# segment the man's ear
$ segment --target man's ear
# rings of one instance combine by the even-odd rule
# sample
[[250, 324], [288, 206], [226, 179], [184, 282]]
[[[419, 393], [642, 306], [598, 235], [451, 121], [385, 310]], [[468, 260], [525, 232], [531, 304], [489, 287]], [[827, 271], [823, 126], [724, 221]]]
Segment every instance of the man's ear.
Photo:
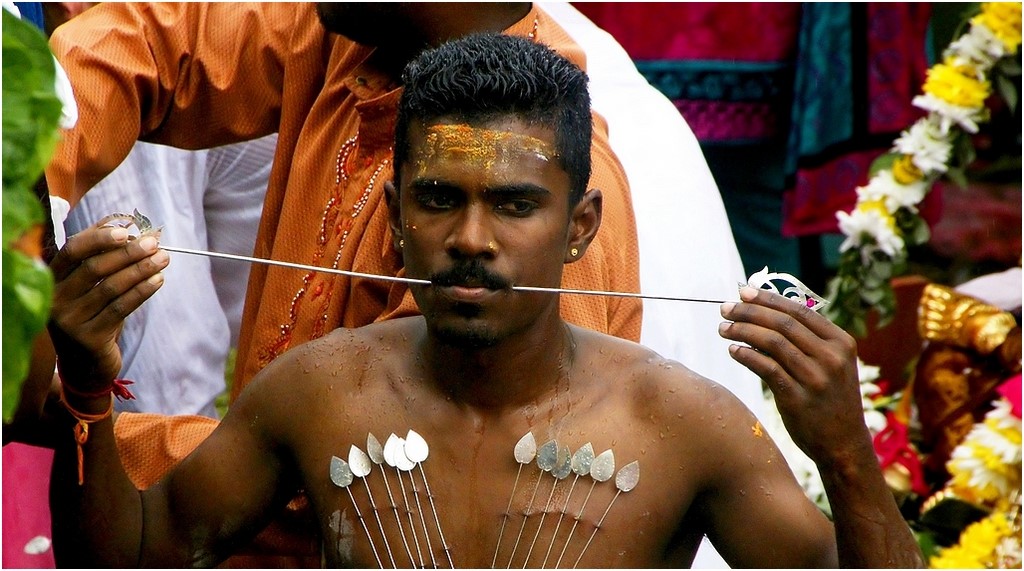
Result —
[[574, 208], [570, 216], [569, 232], [565, 255], [565, 263], [571, 263], [581, 259], [587, 248], [594, 238], [601, 224], [603, 203], [603, 197], [600, 189], [591, 189], [584, 194], [580, 201]]
[[388, 208], [388, 212], [389, 226], [391, 230], [392, 236], [393, 247], [395, 251], [401, 253], [402, 249], [400, 245], [402, 238], [401, 208], [399, 194], [393, 182], [394, 181], [386, 181], [384, 185], [386, 204]]

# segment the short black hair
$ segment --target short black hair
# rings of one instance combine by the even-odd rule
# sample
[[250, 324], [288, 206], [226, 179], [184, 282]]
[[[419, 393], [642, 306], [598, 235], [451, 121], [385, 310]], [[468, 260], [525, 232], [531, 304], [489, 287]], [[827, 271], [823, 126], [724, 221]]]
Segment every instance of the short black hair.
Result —
[[409, 155], [409, 127], [414, 119], [426, 123], [437, 118], [450, 117], [469, 123], [481, 123], [511, 115], [530, 123], [554, 128], [557, 158], [570, 179], [569, 204], [574, 206], [583, 196], [590, 178], [592, 122], [586, 73], [578, 67], [549, 48], [525, 38], [492, 33], [470, 35], [425, 51], [407, 65], [403, 74], [404, 90], [400, 100], [396, 124], [394, 155], [395, 185], [400, 187], [399, 172]]

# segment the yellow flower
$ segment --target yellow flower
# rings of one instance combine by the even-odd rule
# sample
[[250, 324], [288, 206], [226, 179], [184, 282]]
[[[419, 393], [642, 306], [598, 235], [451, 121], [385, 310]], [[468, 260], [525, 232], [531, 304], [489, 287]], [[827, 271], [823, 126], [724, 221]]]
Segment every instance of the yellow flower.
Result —
[[927, 73], [927, 79], [923, 88], [925, 92], [956, 106], [975, 109], [984, 107], [986, 100], [990, 93], [990, 83], [986, 81], [979, 81], [974, 75], [970, 69], [954, 67], [948, 63], [934, 65]]
[[992, 31], [995, 36], [1004, 44], [1009, 53], [1015, 53], [1022, 40], [1022, 7], [1020, 2], [993, 2], [982, 4], [982, 12], [970, 21], [975, 25], [983, 25]]
[[903, 155], [893, 163], [892, 168], [893, 175], [896, 181], [903, 185], [907, 185], [922, 180], [924, 177], [922, 172], [913, 162], [913, 157], [909, 155]]
[[930, 569], [984, 569], [985, 565], [979, 562], [974, 555], [963, 550], [958, 547], [949, 547], [941, 550], [940, 554], [932, 557], [928, 565]]
[[1016, 425], [1009, 424], [1005, 425], [999, 418], [991, 417], [986, 417], [984, 424], [991, 430], [1012, 444], [1020, 447], [1022, 443], [1022, 435], [1019, 423]]
[[1001, 541], [1012, 532], [1003, 514], [996, 513], [968, 526], [961, 534], [957, 545], [947, 548], [940, 549], [938, 554], [929, 561], [929, 566], [933, 568], [982, 568], [991, 567], [995, 561], [997, 548]]
[[869, 200], [858, 202], [856, 209], [864, 213], [875, 211], [885, 223], [891, 231], [896, 232], [896, 222], [894, 217], [885, 206], [885, 201], [882, 197], [881, 199]]

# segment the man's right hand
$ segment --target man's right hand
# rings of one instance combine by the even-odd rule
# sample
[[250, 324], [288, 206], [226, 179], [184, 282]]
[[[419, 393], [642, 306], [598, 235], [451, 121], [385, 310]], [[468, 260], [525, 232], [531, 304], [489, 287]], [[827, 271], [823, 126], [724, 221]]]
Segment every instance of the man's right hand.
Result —
[[81, 393], [99, 393], [109, 388], [121, 369], [122, 361], [117, 339], [125, 318], [158, 290], [163, 282], [162, 270], [169, 264], [168, 254], [160, 249], [156, 237], [143, 237], [131, 241], [125, 228], [97, 224], [69, 238], [51, 263], [55, 281], [53, 309], [48, 327], [56, 352], [63, 381]]

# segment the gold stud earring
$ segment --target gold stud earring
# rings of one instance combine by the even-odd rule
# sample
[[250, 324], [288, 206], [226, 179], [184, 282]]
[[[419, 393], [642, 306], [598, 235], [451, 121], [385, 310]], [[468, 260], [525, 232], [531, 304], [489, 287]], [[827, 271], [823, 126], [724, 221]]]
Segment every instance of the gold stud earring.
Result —
[[571, 256], [574, 257], [578, 256], [579, 253], [578, 249], [574, 247], [570, 251]]

